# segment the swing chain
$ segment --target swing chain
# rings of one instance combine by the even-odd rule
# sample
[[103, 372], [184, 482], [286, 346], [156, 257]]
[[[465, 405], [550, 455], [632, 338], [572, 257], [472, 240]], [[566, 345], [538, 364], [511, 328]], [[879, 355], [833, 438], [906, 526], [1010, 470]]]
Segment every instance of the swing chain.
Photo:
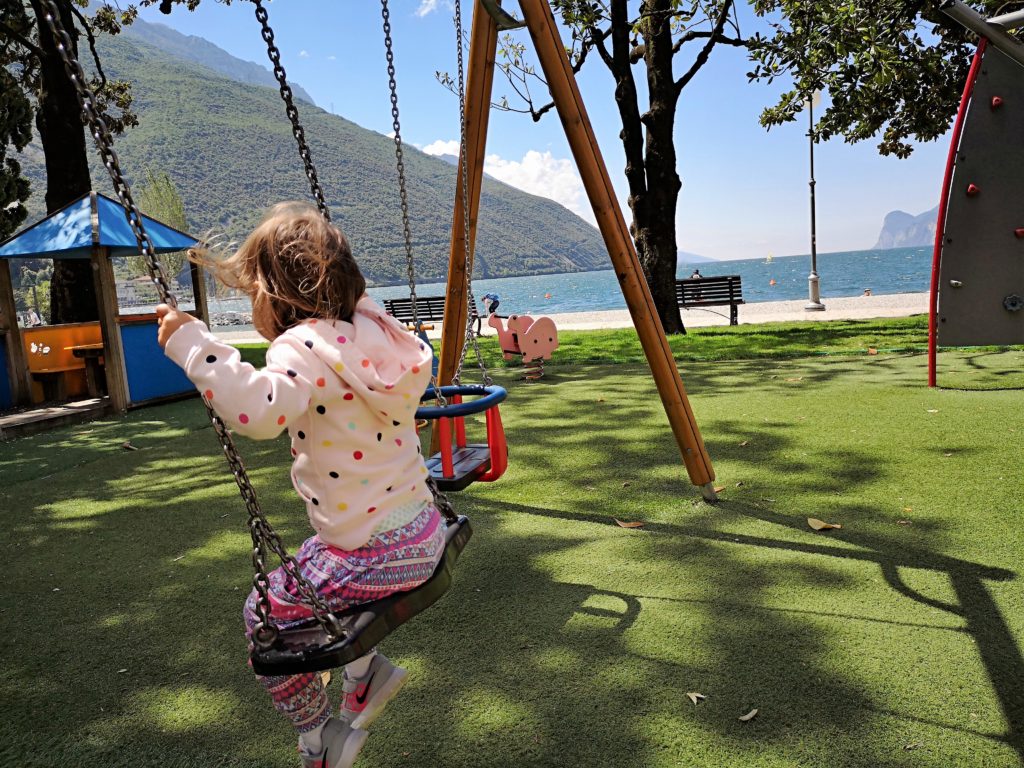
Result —
[[448, 524], [452, 524], [458, 521], [458, 516], [451, 502], [446, 494], [440, 490], [435, 479], [432, 475], [428, 475], [427, 480], [427, 484], [433, 496], [435, 506], [445, 519]]
[[472, 288], [472, 274], [474, 267], [474, 256], [470, 242], [470, 221], [468, 178], [468, 159], [465, 84], [463, 46], [463, 30], [461, 8], [461, 0], [454, 0], [454, 17], [457, 41], [457, 56], [460, 120], [460, 158], [463, 218], [463, 237], [465, 268], [465, 282], [467, 309], [465, 335], [459, 360], [452, 379], [455, 384], [460, 384], [463, 368], [467, 357], [468, 347], [472, 344], [478, 364], [481, 370], [484, 387], [492, 385], [493, 381], [485, 365], [477, 337], [473, 330], [473, 317], [469, 309], [476, 307], [475, 298]]
[[[410, 292], [413, 328], [416, 333], [420, 332], [421, 326], [418, 316], [415, 271], [404, 160], [404, 148], [401, 132], [400, 115], [390, 18], [389, 0], [381, 0], [381, 7], [385, 45], [392, 117], [393, 121], [396, 167], [398, 176], [408, 283]], [[442, 408], [448, 404], [434, 375], [431, 375], [431, 387], [435, 394], [435, 400]]]
[[261, 26], [261, 35], [266, 43], [268, 56], [273, 66], [273, 72], [278, 82], [280, 95], [286, 106], [286, 113], [292, 125], [292, 129], [312, 192], [320, 212], [327, 221], [331, 221], [330, 213], [325, 199], [305, 136], [304, 129], [299, 120], [298, 110], [294, 103], [292, 90], [287, 80], [285, 69], [281, 63], [281, 53], [274, 41], [275, 35], [269, 23], [267, 10], [263, 7], [263, 0], [252, 0], [255, 7], [255, 15]]
[[235, 479], [248, 513], [248, 524], [253, 544], [252, 560], [254, 568], [253, 585], [257, 592], [256, 611], [259, 621], [253, 631], [253, 640], [262, 650], [272, 645], [278, 634], [278, 629], [270, 617], [269, 580], [266, 563], [268, 549], [278, 557], [285, 573], [291, 580], [316, 621], [334, 639], [345, 633], [340, 622], [314, 587], [302, 574], [295, 558], [287, 552], [280, 537], [268, 521], [259, 504], [255, 490], [252, 485], [225, 423], [204, 398], [215, 432], [220, 440], [230, 469]]
[[[316, 619], [333, 638], [343, 633], [341, 624], [315, 590], [299, 571], [297, 561], [286, 552], [280, 538], [264, 515], [236, 448], [224, 423], [204, 397], [205, 406], [249, 514], [249, 527], [253, 542], [254, 586], [257, 592], [257, 613], [260, 621], [253, 633], [254, 642], [261, 648], [269, 646], [276, 638], [278, 630], [270, 618], [269, 583], [265, 560], [268, 546], [281, 559], [284, 570], [294, 580], [300, 592], [307, 600]], [[52, 34], [68, 75], [76, 91], [85, 121], [88, 125], [135, 237], [151, 278], [155, 282], [161, 302], [177, 308], [176, 298], [171, 292], [162, 266], [156, 255], [154, 246], [145, 229], [141, 212], [135, 204], [129, 185], [123, 176], [110, 132], [100, 114], [80, 64], [73, 54], [72, 42], [60, 19], [55, 0], [43, 0], [46, 11], [44, 19]]]
[[381, 7], [389, 84], [391, 108], [393, 123], [396, 164], [399, 182], [400, 201], [402, 214], [403, 233], [407, 264], [407, 273], [409, 285], [414, 328], [418, 330], [420, 326], [418, 316], [408, 199], [405, 173], [403, 143], [401, 136], [401, 130], [396, 77], [388, 0], [381, 0]]

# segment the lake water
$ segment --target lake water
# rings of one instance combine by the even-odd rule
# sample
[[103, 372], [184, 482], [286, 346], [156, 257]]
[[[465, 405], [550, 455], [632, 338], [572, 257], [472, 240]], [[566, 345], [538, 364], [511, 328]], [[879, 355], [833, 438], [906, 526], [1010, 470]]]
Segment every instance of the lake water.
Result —
[[[500, 295], [500, 313], [559, 313], [624, 309], [625, 304], [613, 270], [591, 272], [474, 280], [474, 294], [478, 298], [489, 291]], [[817, 260], [821, 294], [824, 298], [862, 295], [866, 288], [877, 294], [924, 292], [928, 290], [931, 268], [931, 247], [820, 253]], [[808, 297], [807, 277], [810, 270], [810, 255], [774, 257], [770, 263], [765, 258], [692, 264], [680, 263], [676, 274], [688, 278], [696, 265], [705, 277], [737, 274], [742, 277], [743, 296], [747, 303], [804, 299]], [[371, 287], [367, 292], [376, 299], [408, 297], [408, 286]], [[417, 295], [444, 295], [444, 283], [426, 283], [417, 286]], [[211, 309], [216, 311], [249, 309], [235, 301], [211, 301]]]

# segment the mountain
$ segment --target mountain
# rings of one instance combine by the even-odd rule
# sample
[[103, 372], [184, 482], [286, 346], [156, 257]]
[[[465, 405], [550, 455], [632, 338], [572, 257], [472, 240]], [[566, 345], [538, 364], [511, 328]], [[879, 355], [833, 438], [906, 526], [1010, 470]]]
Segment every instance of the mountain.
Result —
[[902, 247], [928, 246], [934, 243], [938, 206], [931, 210], [916, 216], [897, 210], [887, 214], [874, 249], [884, 249]]
[[[163, 24], [147, 22], [138, 17], [133, 24], [123, 28], [122, 34], [126, 37], [156, 47], [168, 55], [204, 66], [232, 80], [242, 83], [267, 86], [277, 90], [279, 86], [271, 70], [264, 66], [237, 58], [201, 37], [182, 34]], [[314, 99], [299, 85], [290, 80], [289, 84], [295, 97], [310, 104], [315, 104]]]
[[712, 263], [717, 261], [716, 259], [685, 251], [678, 251], [677, 254], [678, 263], [690, 265], [702, 263]]
[[[100, 39], [100, 54], [109, 75], [131, 79], [140, 125], [115, 139], [121, 165], [130, 182], [139, 182], [146, 169], [170, 174], [180, 191], [193, 233], [221, 230], [234, 239], [244, 238], [271, 204], [288, 199], [310, 200], [309, 188], [283, 106], [275, 89], [239, 82], [129, 34]], [[301, 104], [300, 115], [334, 220], [346, 231], [365, 274], [375, 284], [400, 284], [407, 278], [393, 140], [311, 105]], [[553, 201], [525, 193], [491, 179], [484, 179], [476, 248], [476, 276], [493, 277], [606, 269], [610, 263], [598, 230]], [[449, 163], [404, 146], [411, 226], [418, 279], [435, 281], [446, 276], [456, 171]], [[34, 143], [21, 156], [24, 171], [33, 181], [32, 214], [42, 215], [45, 178], [39, 146]], [[92, 169], [95, 189], [111, 194], [108, 176], [94, 157]], [[387, 95], [381, 94], [382, 109], [387, 109]]]

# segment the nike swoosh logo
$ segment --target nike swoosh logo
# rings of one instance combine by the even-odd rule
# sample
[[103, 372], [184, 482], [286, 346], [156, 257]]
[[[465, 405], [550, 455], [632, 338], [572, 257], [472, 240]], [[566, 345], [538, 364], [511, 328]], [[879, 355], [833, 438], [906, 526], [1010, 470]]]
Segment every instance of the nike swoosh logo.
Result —
[[376, 670], [370, 678], [365, 685], [363, 695], [361, 696], [357, 693], [355, 698], [356, 698], [357, 703], [361, 705], [365, 703], [372, 682], [376, 673]]

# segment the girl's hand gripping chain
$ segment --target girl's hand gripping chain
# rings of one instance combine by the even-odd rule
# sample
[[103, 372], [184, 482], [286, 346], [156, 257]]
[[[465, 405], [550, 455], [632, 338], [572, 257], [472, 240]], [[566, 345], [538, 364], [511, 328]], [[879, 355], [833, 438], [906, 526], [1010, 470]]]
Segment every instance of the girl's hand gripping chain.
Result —
[[161, 304], [156, 307], [156, 312], [158, 319], [158, 334], [157, 338], [161, 348], [164, 348], [170, 338], [178, 328], [188, 322], [195, 322], [195, 318], [187, 313], [173, 308], [166, 304]]

